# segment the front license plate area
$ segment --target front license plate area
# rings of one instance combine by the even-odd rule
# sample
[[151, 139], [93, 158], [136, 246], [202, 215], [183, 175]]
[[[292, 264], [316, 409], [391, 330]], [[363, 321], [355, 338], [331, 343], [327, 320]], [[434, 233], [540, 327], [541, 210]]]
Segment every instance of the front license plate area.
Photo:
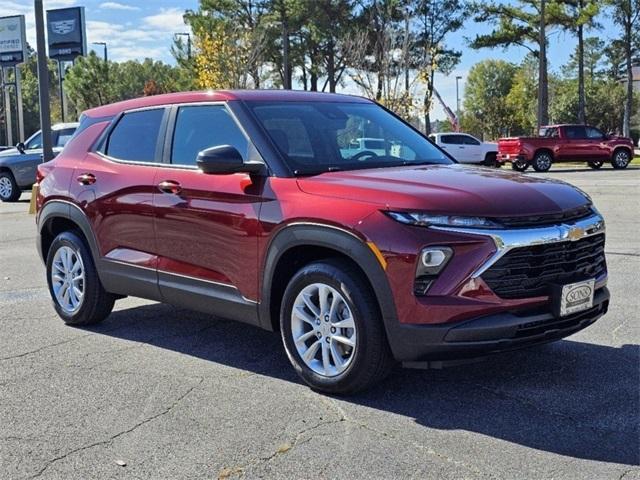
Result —
[[559, 286], [555, 286], [554, 303], [556, 316], [562, 317], [593, 308], [595, 285], [595, 278], [583, 281]]

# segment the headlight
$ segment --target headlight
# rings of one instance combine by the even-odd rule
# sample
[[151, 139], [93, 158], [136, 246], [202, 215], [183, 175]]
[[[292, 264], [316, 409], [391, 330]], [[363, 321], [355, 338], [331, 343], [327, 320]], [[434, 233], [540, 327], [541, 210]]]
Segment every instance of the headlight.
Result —
[[418, 212], [384, 212], [395, 220], [405, 224], [421, 226], [446, 226], [461, 227], [490, 228], [498, 228], [501, 226], [490, 219], [482, 217], [468, 216], [444, 215], [431, 214]]

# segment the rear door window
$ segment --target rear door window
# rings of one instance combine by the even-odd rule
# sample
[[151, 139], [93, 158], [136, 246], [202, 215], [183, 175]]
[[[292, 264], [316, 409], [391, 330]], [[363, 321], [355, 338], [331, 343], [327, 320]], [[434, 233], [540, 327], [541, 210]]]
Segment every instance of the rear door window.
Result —
[[462, 144], [462, 142], [459, 135], [442, 135], [441, 138], [441, 142], [445, 144]]
[[567, 138], [572, 139], [582, 139], [587, 138], [586, 136], [585, 127], [581, 126], [569, 126], [565, 127], [565, 134]]
[[158, 137], [162, 125], [165, 109], [159, 108], [127, 113], [120, 119], [108, 138], [105, 150], [105, 154], [115, 159], [137, 162], [150, 163], [159, 161]]

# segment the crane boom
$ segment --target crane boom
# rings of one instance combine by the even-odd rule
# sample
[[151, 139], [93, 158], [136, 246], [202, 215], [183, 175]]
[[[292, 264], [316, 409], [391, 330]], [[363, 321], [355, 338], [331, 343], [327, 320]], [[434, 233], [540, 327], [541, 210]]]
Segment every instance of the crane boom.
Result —
[[452, 127], [455, 132], [459, 132], [460, 130], [459, 121], [457, 117], [453, 111], [448, 107], [440, 95], [438, 91], [433, 87], [433, 93], [441, 105], [447, 116], [450, 123]]

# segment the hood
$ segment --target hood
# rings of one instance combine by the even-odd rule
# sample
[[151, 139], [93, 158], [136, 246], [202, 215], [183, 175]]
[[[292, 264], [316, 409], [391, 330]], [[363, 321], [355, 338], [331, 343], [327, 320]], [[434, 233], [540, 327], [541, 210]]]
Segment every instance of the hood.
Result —
[[300, 189], [306, 193], [378, 204], [384, 208], [422, 211], [458, 215], [472, 215], [492, 217], [548, 214], [561, 212], [582, 206], [590, 202], [585, 195], [570, 185], [561, 181], [542, 178], [504, 171], [460, 165], [430, 165], [424, 166], [373, 169], [326, 173], [316, 176], [297, 179]]
[[11, 156], [20, 155], [20, 153], [18, 149], [14, 147], [0, 151], [0, 158]]

